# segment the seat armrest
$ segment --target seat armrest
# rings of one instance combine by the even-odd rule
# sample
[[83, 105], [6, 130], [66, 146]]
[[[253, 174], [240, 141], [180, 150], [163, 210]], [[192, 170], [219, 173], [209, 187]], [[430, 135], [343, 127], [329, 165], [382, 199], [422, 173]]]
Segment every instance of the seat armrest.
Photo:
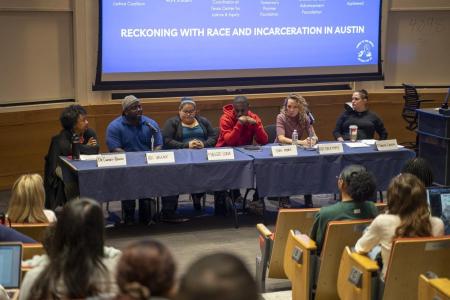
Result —
[[363, 300], [372, 299], [373, 293], [377, 288], [372, 280], [374, 274], [378, 269], [377, 263], [365, 255], [352, 252], [348, 246], [343, 250], [337, 278], [337, 289], [340, 300]]
[[355, 253], [357, 252], [352, 252], [351, 254], [351, 258], [362, 268], [366, 271], [370, 272], [374, 272], [378, 270], [379, 268], [377, 262], [371, 259], [367, 256], [363, 254]]
[[269, 238], [272, 234], [272, 233], [264, 224], [260, 223], [256, 225], [256, 227], [259, 233], [266, 238]]

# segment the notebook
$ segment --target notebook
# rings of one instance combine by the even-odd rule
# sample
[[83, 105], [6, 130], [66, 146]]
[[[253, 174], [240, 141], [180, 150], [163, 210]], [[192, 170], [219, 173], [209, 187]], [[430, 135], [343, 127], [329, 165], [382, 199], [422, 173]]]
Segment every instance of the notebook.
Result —
[[427, 196], [430, 209], [432, 216], [438, 217], [442, 219], [444, 223], [445, 229], [445, 234], [450, 234], [450, 187], [438, 187], [434, 188], [427, 188]]
[[17, 297], [20, 286], [21, 280], [21, 273], [22, 251], [22, 244], [15, 242], [0, 242], [0, 283], [7, 291], [8, 295], [11, 299], [15, 299]]

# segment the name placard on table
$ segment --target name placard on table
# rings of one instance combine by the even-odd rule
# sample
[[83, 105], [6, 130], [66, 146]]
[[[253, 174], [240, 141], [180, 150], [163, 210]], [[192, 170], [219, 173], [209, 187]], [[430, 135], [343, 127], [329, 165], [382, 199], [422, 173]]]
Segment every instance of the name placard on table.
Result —
[[207, 152], [207, 159], [210, 161], [231, 160], [234, 160], [234, 150], [230, 148], [219, 148], [217, 149], [208, 149]]
[[297, 146], [295, 145], [285, 145], [283, 146], [272, 146], [271, 149], [273, 157], [279, 157], [296, 156], [298, 155]]
[[96, 158], [98, 167], [123, 166], [126, 166], [127, 162], [126, 161], [126, 154], [124, 153], [116, 153], [114, 154], [99, 154]]
[[174, 152], [172, 151], [164, 151], [162, 152], [152, 152], [146, 153], [146, 156], [147, 164], [152, 164], [171, 163], [175, 163], [175, 159]]
[[342, 143], [327, 143], [325, 144], [318, 144], [318, 150], [319, 154], [335, 154], [342, 153], [344, 152], [343, 148]]
[[376, 141], [375, 143], [378, 151], [388, 151], [397, 150], [398, 148], [397, 140], [396, 139], [392, 139], [390, 140], [386, 140]]

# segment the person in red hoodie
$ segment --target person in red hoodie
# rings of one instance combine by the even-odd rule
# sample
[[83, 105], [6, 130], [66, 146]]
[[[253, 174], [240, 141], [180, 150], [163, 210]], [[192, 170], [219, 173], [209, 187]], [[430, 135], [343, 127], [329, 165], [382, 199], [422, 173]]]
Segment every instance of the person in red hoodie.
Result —
[[[232, 104], [229, 104], [223, 107], [223, 114], [220, 119], [220, 131], [216, 147], [222, 147], [226, 146], [231, 147], [250, 145], [255, 143], [264, 145], [268, 143], [268, 136], [265, 131], [259, 116], [249, 110], [249, 103], [247, 97], [243, 96], [236, 96], [234, 99]], [[228, 195], [237, 202], [243, 200], [239, 190], [231, 190], [229, 194], [225, 191], [215, 192], [215, 215], [221, 215], [226, 214], [225, 202], [225, 198]], [[259, 198], [257, 192], [254, 193], [253, 200], [254, 206], [259, 206]]]
[[234, 99], [233, 104], [229, 104], [223, 107], [223, 114], [220, 119], [220, 131], [218, 140], [215, 147], [222, 147], [227, 146], [231, 147], [249, 145], [253, 144], [255, 139], [257, 144], [268, 144], [268, 136], [264, 129], [260, 118], [254, 113], [249, 110], [249, 105], [247, 97], [243, 96], [236, 96]]

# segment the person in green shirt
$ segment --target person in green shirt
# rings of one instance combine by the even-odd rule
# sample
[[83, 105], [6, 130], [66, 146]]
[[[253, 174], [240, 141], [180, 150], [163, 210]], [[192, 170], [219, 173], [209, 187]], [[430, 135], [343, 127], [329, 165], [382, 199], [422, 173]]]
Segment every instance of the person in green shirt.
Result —
[[332, 205], [326, 207], [322, 207], [316, 215], [310, 236], [316, 243], [318, 255], [320, 253], [323, 243], [328, 222], [338, 220], [365, 219], [370, 219], [374, 218], [378, 215], [378, 211], [374, 203], [366, 200], [371, 198], [376, 191], [376, 186], [374, 178], [362, 165], [349, 165], [339, 175], [337, 183], [341, 196], [341, 201]]

